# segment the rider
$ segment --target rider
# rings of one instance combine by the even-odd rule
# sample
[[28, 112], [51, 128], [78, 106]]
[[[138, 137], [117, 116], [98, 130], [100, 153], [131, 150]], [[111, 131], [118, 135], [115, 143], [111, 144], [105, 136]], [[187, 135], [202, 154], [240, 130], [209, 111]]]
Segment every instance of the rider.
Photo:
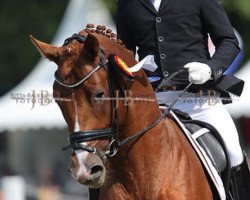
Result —
[[[178, 74], [173, 78], [167, 87], [167, 92], [162, 88], [155, 94], [159, 103], [169, 104], [185, 87], [190, 82], [194, 83], [185, 95], [192, 100], [186, 101], [181, 98], [178, 100], [174, 107], [188, 113], [192, 118], [210, 123], [219, 131], [228, 149], [232, 169], [237, 169], [242, 169], [244, 158], [240, 145], [237, 131], [232, 119], [222, 103], [230, 103], [229, 92], [238, 95], [242, 92], [243, 85], [242, 81], [232, 76], [224, 76], [223, 73], [230, 65], [240, 51], [237, 39], [227, 16], [219, 0], [118, 0], [117, 15], [117, 30], [118, 36], [123, 42], [127, 48], [136, 53], [136, 47], [140, 60], [149, 55], [154, 55], [155, 61], [158, 66], [157, 70], [153, 72], [145, 70], [147, 74], [150, 78], [153, 88], [156, 88], [163, 79], [184, 67], [188, 72]], [[207, 45], [208, 33], [216, 47], [214, 55], [210, 58]], [[235, 179], [240, 179], [242, 175], [241, 170], [235, 175]], [[213, 93], [213, 99], [210, 98]]]

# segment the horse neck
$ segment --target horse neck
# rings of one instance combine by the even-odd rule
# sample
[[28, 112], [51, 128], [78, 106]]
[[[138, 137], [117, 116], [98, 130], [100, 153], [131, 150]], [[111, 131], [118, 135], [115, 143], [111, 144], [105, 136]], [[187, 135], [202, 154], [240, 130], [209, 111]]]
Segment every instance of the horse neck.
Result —
[[[200, 164], [191, 148], [178, 127], [171, 119], [163, 119], [158, 125], [148, 131], [141, 137], [136, 139], [120, 148], [116, 156], [109, 159], [107, 164], [108, 172], [107, 183], [104, 188], [108, 189], [117, 187], [127, 188], [124, 190], [138, 194], [133, 195], [140, 197], [142, 194], [147, 196], [147, 199], [156, 199], [157, 193], [163, 183], [167, 180], [172, 180], [171, 185], [177, 176], [181, 176], [184, 174], [176, 174], [176, 168], [180, 168], [182, 166], [192, 166], [192, 168], [181, 169], [185, 173], [189, 173], [198, 172], [204, 176], [200, 170], [201, 168]], [[119, 139], [121, 140], [133, 135], [150, 125], [161, 116], [157, 101], [155, 97], [154, 92], [144, 72], [141, 70], [135, 74], [135, 81], [130, 89], [130, 94], [132, 98], [138, 98], [142, 97], [143, 99], [129, 103], [126, 109], [125, 116], [119, 130]], [[126, 62], [128, 66], [132, 66], [136, 63], [131, 53], [120, 45], [113, 41], [112, 46], [113, 50], [112, 51], [104, 44], [109, 44], [106, 40], [102, 45], [104, 46], [108, 54], [115, 53]], [[115, 188], [113, 195], [116, 195], [117, 192]], [[150, 101], [146, 101], [148, 97]]]
[[[126, 118], [125, 123], [129, 124], [122, 127], [130, 127], [133, 123], [134, 129], [129, 128], [129, 130], [124, 131], [123, 137], [125, 137], [132, 134], [136, 131], [141, 130], [147, 125], [148, 125], [155, 120], [160, 117], [160, 112], [158, 104], [153, 90], [151, 84], [150, 84], [146, 75], [143, 70], [139, 70], [141, 71], [135, 73], [135, 80], [131, 87], [126, 88], [125, 85], [125, 90], [127, 90], [127, 95], [132, 98], [132, 103], [128, 103], [128, 111], [126, 114]], [[105, 54], [108, 56], [111, 54], [115, 54], [123, 60], [124, 60], [126, 64], [130, 67], [135, 65], [136, 61], [133, 54], [127, 49], [115, 41], [108, 38], [100, 34], [96, 34], [101, 46], [103, 46], [105, 50]], [[141, 123], [137, 123], [139, 118]]]
[[135, 75], [136, 78], [134, 83], [130, 89], [128, 93], [129, 93], [128, 96], [131, 97], [131, 102], [128, 102], [127, 107], [126, 119], [124, 121], [125, 123], [123, 127], [125, 130], [123, 134], [124, 137], [126, 137], [145, 128], [151, 124], [161, 116], [161, 114], [158, 103], [153, 90], [150, 84], [147, 79], [146, 74], [142, 71], [138, 71], [140, 72]]
[[[123, 187], [125, 191], [139, 199], [156, 199], [157, 195], [162, 186], [167, 187], [166, 181], [173, 179], [173, 174], [177, 175], [172, 171], [179, 168], [178, 156], [182, 154], [181, 141], [179, 145], [178, 143], [180, 140], [178, 137], [177, 130], [171, 120], [162, 120], [157, 126], [150, 130], [141, 137], [133, 141], [125, 146], [120, 148], [116, 156], [108, 160], [108, 176], [107, 180], [108, 184], [107, 187], [112, 189], [118, 187]], [[139, 112], [141, 115], [135, 115], [126, 125], [126, 127], [120, 131], [121, 136], [127, 135], [125, 137], [133, 135], [138, 131], [144, 128], [154, 120], [147, 115]], [[142, 106], [140, 110], [146, 110]], [[169, 182], [169, 186], [173, 183]], [[143, 198], [144, 194], [146, 198]]]
[[[132, 196], [136, 199], [158, 199], [159, 192], [164, 188], [178, 187], [180, 180], [185, 180], [187, 173], [194, 177], [194, 176], [205, 178], [202, 168], [192, 149], [178, 127], [172, 119], [166, 119], [161, 121], [158, 125], [150, 130], [141, 137], [133, 141], [125, 146], [120, 148], [116, 156], [108, 160], [108, 170], [107, 187], [109, 191], [116, 193], [117, 192], [116, 187], [123, 191], [127, 192], [128, 196]], [[141, 130], [154, 121], [153, 117], [148, 116], [150, 112], [151, 116], [158, 117], [153, 109], [150, 109], [150, 104], [146, 107], [141, 106], [139, 110], [134, 110], [134, 113], [130, 114], [128, 121], [120, 131], [120, 135], [125, 138], [132, 135]], [[141, 110], [145, 110], [145, 114], [144, 114]]]
[[[130, 181], [126, 181], [126, 185], [131, 184], [131, 187], [134, 187], [134, 182], [139, 180], [140, 184], [135, 184], [143, 186], [143, 183], [147, 177], [151, 177], [155, 176], [155, 172], [157, 169], [158, 162], [161, 160], [165, 162], [167, 158], [167, 154], [173, 146], [168, 145], [171, 135], [165, 128], [166, 123], [164, 119], [157, 125], [148, 131], [141, 137], [131, 142], [120, 148], [117, 155], [111, 160], [109, 168], [116, 174], [115, 177], [122, 175], [116, 179], [126, 176]], [[161, 115], [158, 104], [151, 86], [146, 77], [145, 72], [141, 71], [135, 75], [137, 77], [133, 85], [130, 89], [132, 99], [138, 98], [142, 98], [141, 100], [137, 100], [130, 102], [128, 102], [126, 116], [123, 123], [120, 127], [119, 135], [119, 139], [122, 140], [137, 133], [150, 125], [158, 119]], [[147, 172], [149, 176], [142, 175], [141, 172]]]
[[[158, 103], [151, 85], [148, 80], [146, 75], [143, 70], [138, 71], [140, 72], [135, 73], [135, 80], [131, 87], [128, 88], [127, 96], [133, 100], [128, 100], [125, 110], [125, 117], [121, 119], [123, 122], [120, 127], [119, 134], [119, 139], [121, 140], [133, 135], [149, 126], [161, 116]], [[132, 158], [137, 156], [136, 149], [140, 149], [143, 152], [145, 148], [152, 148], [148, 150], [150, 151], [157, 145], [156, 141], [160, 142], [163, 140], [158, 138], [160, 138], [162, 134], [162, 139], [166, 138], [165, 132], [160, 130], [163, 128], [162, 122], [151, 130], [147, 131], [147, 132], [141, 139], [133, 141], [129, 144], [124, 147], [122, 147], [120, 153], [125, 155], [127, 151], [130, 151], [130, 158], [125, 160], [129, 161], [133, 160], [136, 161], [137, 159]], [[107, 55], [112, 54], [114, 51], [116, 55], [124, 60], [128, 66], [132, 66], [136, 64], [133, 54], [122, 46], [114, 41], [111, 41], [107, 38], [99, 35], [99, 40], [101, 44], [104, 48]], [[118, 161], [118, 168], [122, 169], [119, 163], [122, 161]], [[144, 160], [147, 160], [146, 156]], [[128, 149], [132, 149], [131, 151]], [[126, 102], [126, 95], [125, 100]], [[120, 109], [120, 107], [117, 108]]]
[[[125, 117], [121, 119], [124, 122], [120, 125], [119, 134], [119, 139], [121, 140], [133, 135], [149, 126], [161, 116], [158, 103], [151, 85], [148, 80], [146, 75], [143, 70], [141, 70], [135, 74], [135, 80], [131, 87], [128, 88], [129, 93], [128, 94], [132, 101], [127, 102], [127, 106], [125, 109]], [[146, 132], [141, 138], [135, 140], [121, 148], [118, 153], [111, 162], [110, 167], [111, 170], [116, 172], [121, 170], [124, 172], [128, 167], [134, 166], [134, 171], [141, 171], [140, 167], [148, 168], [149, 165], [153, 165], [148, 161], [156, 160], [155, 164], [159, 161], [159, 157], [155, 156], [161, 154], [159, 150], [162, 146], [165, 155], [169, 149], [165, 147], [171, 148], [171, 145], [167, 145], [170, 135], [168, 131], [164, 131], [165, 123], [163, 119], [157, 126]], [[104, 48], [107, 55], [114, 53], [125, 61], [127, 65], [131, 67], [136, 64], [133, 54], [119, 44], [101, 35], [98, 35], [100, 43]], [[131, 175], [127, 174], [131, 177], [136, 177], [136, 175]], [[163, 160], [165, 161], [167, 157], [163, 156]], [[149, 156], [146, 152], [150, 152]], [[159, 146], [159, 149], [154, 147]], [[148, 171], [147, 169], [142, 171]]]

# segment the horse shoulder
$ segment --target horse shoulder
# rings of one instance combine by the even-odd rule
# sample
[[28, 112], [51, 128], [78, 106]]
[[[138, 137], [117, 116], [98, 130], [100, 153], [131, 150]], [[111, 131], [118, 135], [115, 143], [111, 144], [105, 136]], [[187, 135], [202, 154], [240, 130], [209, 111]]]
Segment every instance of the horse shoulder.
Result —
[[[168, 134], [168, 140], [173, 142], [168, 142], [170, 150], [168, 151], [172, 152], [171, 162], [167, 161], [169, 168], [168, 167], [169, 173], [167, 173], [167, 178], [165, 186], [159, 192], [159, 196], [158, 200], [166, 199], [166, 197], [170, 197], [167, 199], [180, 200], [199, 199], [208, 200], [212, 199], [212, 195], [208, 181], [204, 172], [201, 164], [196, 154], [179, 127], [174, 120], [168, 118], [165, 121], [165, 130]], [[172, 163], [172, 165], [169, 164]]]

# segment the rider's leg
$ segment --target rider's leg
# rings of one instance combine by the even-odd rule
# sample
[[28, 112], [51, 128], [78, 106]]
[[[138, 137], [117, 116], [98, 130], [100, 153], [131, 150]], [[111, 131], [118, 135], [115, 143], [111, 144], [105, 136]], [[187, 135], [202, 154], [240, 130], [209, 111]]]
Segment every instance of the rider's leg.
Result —
[[249, 200], [250, 198], [250, 174], [249, 167], [248, 165], [246, 155], [243, 163], [231, 169], [231, 176], [230, 189], [228, 195], [232, 197], [231, 199], [238, 200]]
[[[214, 97], [208, 96], [197, 97], [197, 94], [189, 93], [185, 93], [177, 102], [174, 107], [188, 113], [191, 117], [191, 118], [203, 121], [211, 124], [217, 129], [224, 141], [224, 142], [228, 149], [231, 162], [231, 167], [237, 166], [243, 162], [243, 155], [242, 150], [240, 146], [239, 140], [238, 133], [235, 126], [233, 121], [230, 115], [218, 97]], [[161, 103], [171, 104], [176, 97], [181, 92], [177, 91], [169, 91], [162, 93], [156, 93], [157, 98], [160, 104]]]
[[[187, 93], [180, 98], [177, 102], [174, 107], [183, 111], [187, 113], [194, 119], [200, 120], [209, 123], [215, 127], [218, 131], [223, 139], [226, 146], [227, 146], [231, 162], [231, 166], [232, 168], [230, 190], [228, 196], [233, 197], [230, 199], [239, 200], [250, 200], [250, 174], [246, 159], [244, 159], [241, 147], [240, 146], [237, 130], [231, 117], [218, 97], [208, 97], [210, 96], [197, 97], [197, 94]], [[173, 102], [180, 92], [176, 91], [171, 91], [167, 92], [161, 93], [156, 93], [157, 99], [159, 103], [167, 104], [169, 105]]]
[[221, 102], [219, 98], [213, 100], [205, 97], [203, 97], [205, 101], [203, 102], [205, 103], [199, 102], [189, 113], [191, 117], [191, 118], [199, 120], [204, 121], [214, 126], [220, 134], [224, 141], [228, 149], [229, 154], [231, 162], [231, 167], [237, 166], [243, 162], [243, 156], [241, 146], [240, 146], [238, 133], [234, 123], [230, 115], [223, 104]]

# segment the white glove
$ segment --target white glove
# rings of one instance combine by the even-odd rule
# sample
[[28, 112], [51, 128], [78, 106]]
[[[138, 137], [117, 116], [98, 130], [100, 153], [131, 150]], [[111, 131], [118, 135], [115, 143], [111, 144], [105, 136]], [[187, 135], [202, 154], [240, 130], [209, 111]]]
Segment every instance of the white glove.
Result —
[[188, 69], [189, 75], [188, 79], [189, 79], [190, 82], [194, 82], [194, 84], [203, 84], [207, 81], [212, 79], [211, 75], [212, 73], [211, 69], [207, 64], [198, 62], [190, 62], [183, 67], [187, 69]]

